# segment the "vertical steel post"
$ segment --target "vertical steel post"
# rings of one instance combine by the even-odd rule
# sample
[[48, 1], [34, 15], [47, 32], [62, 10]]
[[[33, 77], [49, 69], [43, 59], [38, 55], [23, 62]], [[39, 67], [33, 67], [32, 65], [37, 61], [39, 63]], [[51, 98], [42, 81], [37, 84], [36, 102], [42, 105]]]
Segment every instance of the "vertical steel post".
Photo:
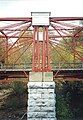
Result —
[[[5, 45], [5, 52], [8, 51], [8, 39], [6, 36]], [[5, 54], [5, 63], [7, 66], [8, 62], [8, 52]]]
[[37, 58], [38, 62], [37, 60], [38, 64], [37, 67], [38, 65], [37, 70], [38, 71], [40, 71], [40, 48], [39, 35], [39, 28], [37, 26]]
[[35, 71], [35, 50], [36, 46], [35, 41], [36, 29], [34, 26], [33, 37], [33, 52], [32, 65], [32, 71]]
[[45, 28], [43, 28], [43, 36], [42, 49], [42, 71], [44, 71], [46, 66], [46, 64], [45, 61], [46, 63], [45, 56], [46, 52], [45, 45], [45, 39], [46, 41], [45, 36]]
[[[42, 33], [43, 31], [43, 35], [42, 38], [43, 36], [42, 46], [40, 45], [39, 34], [39, 28], [37, 25], [34, 29], [33, 42], [33, 48], [34, 46], [33, 52], [33, 56], [32, 67], [32, 71], [39, 72], [37, 71], [42, 72], [52, 71], [51, 70], [50, 64], [49, 49], [49, 40], [48, 31], [48, 27], [43, 27], [42, 31], [43, 29]], [[42, 54], [41, 52], [42, 50]]]
[[51, 71], [50, 62], [50, 58], [49, 54], [50, 56], [49, 51], [49, 40], [48, 31], [48, 27], [44, 28], [46, 29], [46, 51], [47, 57], [46, 55], [47, 61], [47, 71]]

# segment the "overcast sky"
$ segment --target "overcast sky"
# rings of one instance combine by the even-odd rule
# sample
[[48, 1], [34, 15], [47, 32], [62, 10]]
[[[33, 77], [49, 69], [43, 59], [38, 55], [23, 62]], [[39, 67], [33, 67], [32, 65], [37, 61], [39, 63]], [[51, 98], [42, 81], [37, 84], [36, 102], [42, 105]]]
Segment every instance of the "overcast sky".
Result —
[[74, 17], [79, 16], [83, 16], [83, 0], [0, 0], [0, 17], [25, 17], [23, 16], [29, 17], [31, 12], [51, 12], [51, 16], [55, 17], [57, 16], [61, 16], [59, 17], [64, 16], [62, 17], [67, 16], [72, 16]]

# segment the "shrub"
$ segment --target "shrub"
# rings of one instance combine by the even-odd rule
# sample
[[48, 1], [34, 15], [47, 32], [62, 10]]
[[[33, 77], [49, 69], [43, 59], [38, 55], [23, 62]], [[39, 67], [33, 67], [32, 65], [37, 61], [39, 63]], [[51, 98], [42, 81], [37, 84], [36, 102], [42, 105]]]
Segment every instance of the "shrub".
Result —
[[19, 95], [24, 93], [26, 90], [24, 83], [19, 81], [14, 81], [14, 83], [13, 81], [11, 86], [14, 92], [14, 93], [19, 94]]
[[69, 108], [69, 104], [67, 104], [67, 103], [63, 97], [64, 96], [57, 96], [56, 99], [56, 111], [58, 120], [71, 120], [73, 116], [73, 115], [70, 110]]

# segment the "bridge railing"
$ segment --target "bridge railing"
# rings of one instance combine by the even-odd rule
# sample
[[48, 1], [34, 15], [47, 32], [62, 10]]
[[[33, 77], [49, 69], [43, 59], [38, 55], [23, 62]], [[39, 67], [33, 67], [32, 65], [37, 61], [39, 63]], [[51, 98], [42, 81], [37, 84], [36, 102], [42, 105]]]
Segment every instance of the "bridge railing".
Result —
[[52, 63], [52, 68], [55, 69], [82, 69], [83, 67], [83, 63], [82, 62], [80, 63]]
[[31, 64], [30, 63], [28, 64], [0, 64], [0, 69], [31, 69]]
[[[60, 63], [51, 63], [52, 69], [82, 69], [83, 67], [83, 62], [79, 63], [64, 63], [58, 62]], [[0, 64], [0, 69], [31, 69], [32, 65], [31, 63], [26, 63], [28, 64]]]

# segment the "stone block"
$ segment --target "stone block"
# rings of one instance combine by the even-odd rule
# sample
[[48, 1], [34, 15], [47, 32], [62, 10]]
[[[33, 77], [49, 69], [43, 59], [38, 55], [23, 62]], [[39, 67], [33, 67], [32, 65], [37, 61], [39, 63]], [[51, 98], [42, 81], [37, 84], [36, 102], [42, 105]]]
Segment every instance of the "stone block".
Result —
[[29, 94], [28, 97], [30, 99], [40, 99], [41, 98], [41, 94]]
[[28, 89], [28, 93], [31, 94], [36, 94], [37, 93], [37, 89]]
[[55, 118], [55, 112], [48, 112], [48, 116], [47, 114], [48, 118]]
[[35, 118], [37, 119], [33, 118], [27, 118], [27, 120], [43, 120], [40, 118]]
[[53, 72], [45, 72], [43, 73], [43, 77], [44, 81], [43, 79], [44, 82], [48, 82], [52, 81], [53, 83]]
[[40, 120], [58, 120], [55, 118], [49, 118], [45, 119], [47, 118], [43, 118]]
[[54, 89], [50, 89], [44, 88], [42, 89], [37, 89], [37, 93], [40, 94], [47, 94], [52, 95], [50, 94], [55, 94], [55, 93]]
[[36, 82], [37, 81], [38, 82], [42, 82], [42, 72], [29, 72], [29, 82], [33, 82], [31, 81]]
[[55, 112], [55, 107], [41, 107], [41, 111], [43, 111], [46, 112], [44, 111], [51, 112]]
[[[42, 120], [42, 118], [35, 118], [37, 119], [33, 118], [27, 118], [27, 120]], [[45, 120], [46, 120], [46, 119], [45, 118]]]
[[53, 82], [29, 82], [28, 85], [28, 89], [55, 89], [55, 83]]
[[54, 89], [55, 87], [55, 83], [53, 82], [43, 82], [43, 87], [49, 89]]
[[41, 118], [45, 117], [46, 118], [48, 114], [48, 112], [28, 112], [28, 118]]
[[37, 112], [41, 111], [41, 107], [35, 106], [29, 106], [28, 109], [28, 111], [33, 112]]
[[28, 89], [37, 89], [42, 88], [43, 84], [42, 82], [28, 82]]
[[35, 118], [37, 119], [33, 118], [29, 118], [26, 120], [58, 120], [55, 118]]
[[53, 112], [28, 112], [28, 118], [55, 118], [55, 113]]
[[47, 99], [55, 99], [55, 94], [51, 94], [47, 93], [49, 94], [42, 94], [42, 98]]
[[48, 94], [49, 93], [48, 89], [42, 88], [40, 89], [36, 89], [38, 94]]
[[56, 109], [55, 104], [56, 103], [55, 96], [56, 98], [55, 93], [55, 83], [53, 82], [29, 82], [28, 85], [28, 94], [29, 92], [28, 97], [28, 106], [27, 110], [28, 110], [27, 116], [27, 120], [56, 120], [55, 107]]

